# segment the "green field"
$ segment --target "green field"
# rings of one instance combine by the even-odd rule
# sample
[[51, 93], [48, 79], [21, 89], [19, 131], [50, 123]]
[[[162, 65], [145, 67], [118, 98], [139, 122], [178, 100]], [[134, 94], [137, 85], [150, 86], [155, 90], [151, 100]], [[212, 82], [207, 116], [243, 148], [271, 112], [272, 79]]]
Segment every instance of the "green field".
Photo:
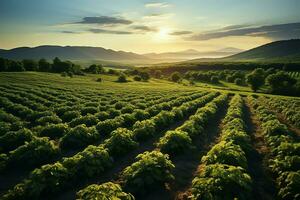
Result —
[[[148, 82], [134, 81], [130, 75], [127, 83], [116, 82], [118, 75], [88, 74], [84, 76], [63, 77], [58, 73], [28, 72], [0, 72], [0, 199], [68, 199], [193, 199], [299, 199], [300, 195], [299, 147], [300, 123], [300, 98], [264, 94], [265, 88], [260, 89], [257, 93], [253, 93], [249, 86], [241, 86], [221, 80], [218, 84], [205, 83], [196, 81], [194, 85], [189, 85], [187, 80], [177, 83], [162, 79], [151, 78]], [[101, 76], [102, 82], [96, 81]], [[291, 74], [298, 77], [298, 73]]]

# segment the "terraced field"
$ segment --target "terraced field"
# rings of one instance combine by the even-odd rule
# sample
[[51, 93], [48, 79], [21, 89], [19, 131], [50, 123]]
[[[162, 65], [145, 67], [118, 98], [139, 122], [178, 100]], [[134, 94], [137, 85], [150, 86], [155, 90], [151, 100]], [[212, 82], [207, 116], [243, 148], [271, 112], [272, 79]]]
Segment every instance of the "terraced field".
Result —
[[0, 73], [0, 199], [186, 199], [300, 199], [300, 145], [299, 140], [300, 130], [300, 98], [287, 98], [283, 97], [233, 93], [227, 91], [209, 90], [197, 87], [190, 87], [155, 79], [145, 83], [116, 83], [111, 75], [104, 77], [101, 83], [96, 82], [96, 76], [90, 75], [83, 77], [65, 78], [55, 74], [37, 73]]

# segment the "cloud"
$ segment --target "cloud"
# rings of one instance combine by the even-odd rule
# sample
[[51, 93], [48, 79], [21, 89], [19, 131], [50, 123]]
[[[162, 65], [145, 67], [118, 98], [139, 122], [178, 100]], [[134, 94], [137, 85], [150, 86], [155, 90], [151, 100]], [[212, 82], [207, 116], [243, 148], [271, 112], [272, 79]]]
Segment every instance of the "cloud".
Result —
[[227, 37], [232, 36], [250, 36], [257, 37], [257, 36], [269, 38], [276, 40], [286, 39], [299, 38], [300, 36], [300, 22], [298, 23], [290, 23], [284, 24], [270, 25], [257, 27], [253, 27], [245, 25], [238, 25], [226, 27], [217, 30], [204, 33], [197, 34], [187, 38], [185, 39], [192, 40], [207, 40]]
[[138, 31], [149, 32], [154, 32], [158, 30], [156, 28], [143, 25], [138, 25], [136, 26], [130, 27], [133, 29]]
[[133, 32], [125, 31], [107, 30], [109, 29], [90, 29], [87, 31], [97, 34], [111, 34], [124, 35], [133, 34]]
[[186, 35], [194, 33], [191, 31], [176, 31], [169, 34], [172, 35], [177, 36], [182, 35]]
[[163, 2], [153, 2], [151, 3], [146, 3], [145, 6], [147, 8], [164, 8], [172, 6], [171, 5], [167, 3]]
[[90, 24], [107, 25], [111, 25], [122, 24], [126, 25], [134, 23], [133, 22], [129, 20], [117, 17], [103, 16], [99, 16], [101, 17], [84, 17], [81, 22], [76, 22], [76, 24]]
[[70, 31], [61, 31], [61, 33], [72, 34], [78, 34], [78, 32]]
[[147, 15], [143, 17], [145, 20], [162, 20], [171, 18], [171, 17], [175, 15], [172, 13], [158, 14], [160, 13], [153, 13], [148, 15]]

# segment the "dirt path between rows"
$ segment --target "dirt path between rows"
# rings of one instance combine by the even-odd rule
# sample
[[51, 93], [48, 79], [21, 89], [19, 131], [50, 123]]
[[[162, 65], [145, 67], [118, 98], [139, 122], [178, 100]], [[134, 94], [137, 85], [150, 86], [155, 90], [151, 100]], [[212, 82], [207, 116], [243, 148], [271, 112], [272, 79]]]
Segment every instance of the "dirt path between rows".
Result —
[[276, 189], [274, 182], [271, 178], [271, 174], [268, 170], [267, 163], [269, 152], [270, 151], [268, 148], [260, 127], [260, 124], [247, 100], [245, 99], [246, 104], [245, 107], [245, 122], [247, 126], [247, 131], [251, 138], [252, 148], [253, 146], [253, 151], [247, 155], [249, 170], [250, 175], [253, 181], [253, 199], [273, 200]]

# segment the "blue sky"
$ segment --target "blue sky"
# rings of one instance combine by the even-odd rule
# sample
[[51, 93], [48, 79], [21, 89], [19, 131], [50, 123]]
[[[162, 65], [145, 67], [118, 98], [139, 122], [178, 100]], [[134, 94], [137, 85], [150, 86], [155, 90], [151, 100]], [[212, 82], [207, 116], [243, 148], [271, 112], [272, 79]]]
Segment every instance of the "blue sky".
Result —
[[238, 0], [183, 0], [177, 1], [173, 0], [159, 1], [132, 0], [31, 0], [0, 0], [0, 48], [12, 48], [22, 46], [35, 46], [47, 44], [54, 45], [68, 45], [99, 46], [119, 50], [132, 51], [141, 53], [152, 52], [174, 51], [188, 49], [196, 49], [202, 51], [208, 51], [231, 47], [247, 49], [275, 40], [296, 38], [300, 38], [300, 0], [250, 0], [246, 1]]

